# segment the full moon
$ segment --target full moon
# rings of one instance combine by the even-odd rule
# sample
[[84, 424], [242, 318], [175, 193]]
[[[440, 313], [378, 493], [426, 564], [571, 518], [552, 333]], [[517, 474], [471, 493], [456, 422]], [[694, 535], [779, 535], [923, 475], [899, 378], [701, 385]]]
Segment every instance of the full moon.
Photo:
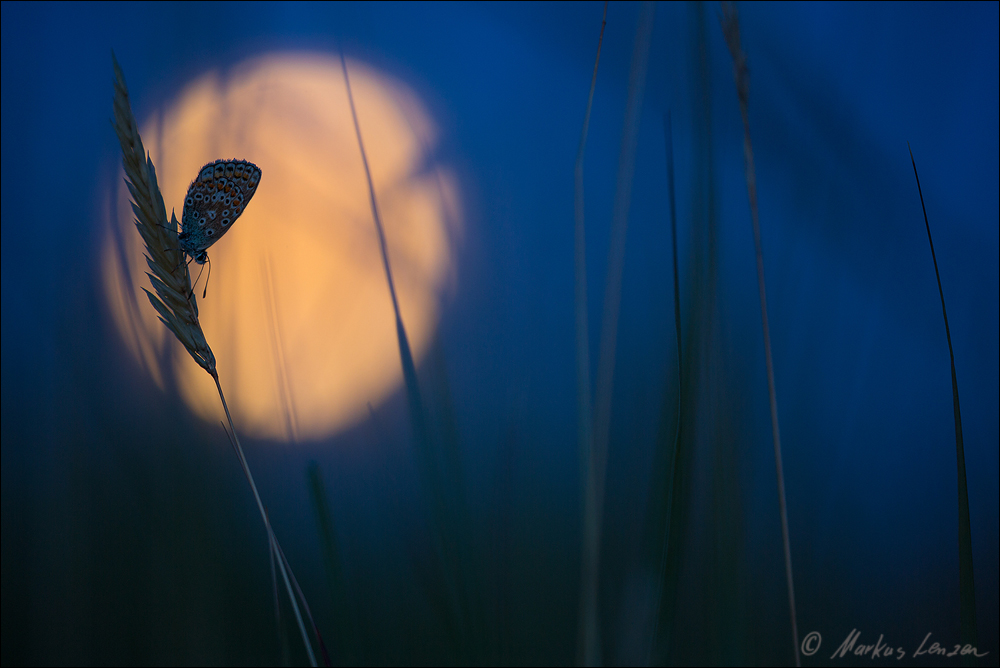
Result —
[[[218, 159], [249, 160], [263, 171], [255, 196], [225, 236], [207, 250], [212, 264], [195, 288], [203, 329], [218, 361], [219, 374], [238, 429], [252, 436], [289, 442], [321, 439], [354, 424], [401, 386], [402, 373], [393, 311], [361, 156], [340, 61], [327, 56], [273, 55], [241, 63], [224, 74], [209, 71], [139, 125], [155, 168], [169, 218], [172, 209], [180, 219], [184, 195], [202, 166]], [[435, 159], [440, 133], [416, 94], [399, 81], [356, 61], [348, 61], [350, 82], [383, 225], [402, 316], [417, 364], [434, 336], [443, 292], [455, 288], [454, 254], [461, 232], [461, 208], [454, 173]], [[122, 337], [134, 358], [162, 388], [175, 386], [193, 413], [216, 423], [223, 414], [214, 382], [180, 347], [153, 311], [140, 287], [150, 288], [140, 235], [134, 228], [128, 190], [119, 179], [108, 213], [109, 231], [102, 264], [107, 296]], [[193, 281], [201, 268], [191, 264]], [[207, 299], [200, 298], [207, 279]]]

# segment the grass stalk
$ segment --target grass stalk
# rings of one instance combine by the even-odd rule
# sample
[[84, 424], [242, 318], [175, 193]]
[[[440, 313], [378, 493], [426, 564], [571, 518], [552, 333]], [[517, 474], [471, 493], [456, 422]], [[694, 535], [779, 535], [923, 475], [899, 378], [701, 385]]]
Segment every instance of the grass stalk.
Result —
[[681, 379], [682, 349], [680, 306], [676, 222], [676, 207], [671, 115], [667, 112], [664, 116], [664, 131], [666, 146], [667, 174], [672, 246], [672, 258], [674, 289], [675, 334], [677, 351], [677, 378], [676, 413], [674, 435], [668, 458], [667, 478], [664, 495], [666, 502], [662, 528], [663, 535], [660, 547], [659, 562], [657, 573], [654, 613], [654, 624], [647, 654], [647, 664], [652, 665], [661, 619], [660, 610], [664, 597], [668, 552], [673, 546], [670, 541], [671, 519], [675, 482], [678, 473], [677, 456], [681, 423], [681, 400], [682, 386]]
[[275, 629], [280, 641], [281, 647], [281, 665], [290, 665], [289, 652], [289, 645], [286, 630], [282, 621], [281, 608], [276, 565], [276, 555], [272, 546], [269, 550], [270, 571], [272, 579], [272, 592], [275, 614]]
[[787, 587], [796, 667], [801, 665], [798, 636], [786, 501], [775, 385], [769, 329], [756, 183], [748, 113], [749, 75], [745, 54], [740, 44], [739, 19], [734, 4], [725, 1], [722, 5], [722, 29], [733, 60], [734, 76], [744, 129], [744, 152], [747, 187], [752, 219], [761, 312], [774, 450]]
[[[581, 483], [586, 484], [593, 443], [593, 423], [591, 393], [586, 272], [586, 253], [583, 168], [586, 143], [606, 20], [608, 3], [605, 1], [597, 51], [578, 150], [574, 167], [574, 199], [575, 241], [574, 263], [575, 279], [575, 315], [577, 378], [578, 433]], [[587, 663], [587, 650], [594, 642], [588, 638], [589, 629], [597, 627], [591, 620], [592, 604], [581, 600], [579, 630], [581, 644], [579, 656], [580, 663]], [[587, 591], [587, 572], [583, 570], [581, 592]]]
[[977, 632], [971, 527], [963, 436], [956, 369], [953, 349], [939, 269], [934, 248], [925, 205], [912, 151], [908, 145], [920, 199], [938, 287], [950, 358], [957, 461], [958, 485], [959, 582], [960, 604], [960, 638], [963, 645], [977, 646]]
[[312, 460], [307, 466], [306, 473], [307, 482], [316, 517], [316, 521], [327, 578], [329, 595], [334, 611], [334, 627], [337, 632], [331, 642], [331, 647], [338, 664], [349, 665], [356, 663], [355, 648], [359, 646], [360, 625], [349, 609], [341, 556], [336, 537], [333, 517], [327, 497], [318, 463]]
[[598, 46], [582, 131], [574, 168], [574, 197], [575, 243], [574, 263], [575, 277], [575, 308], [578, 417], [578, 433], [581, 462], [581, 479], [585, 474], [592, 443], [592, 414], [586, 272], [586, 253], [583, 170], [584, 155], [604, 31], [606, 25], [607, 1], [605, 3]]
[[135, 224], [146, 245], [146, 262], [152, 273], [147, 273], [156, 295], [143, 288], [161, 320], [182, 344], [192, 357], [215, 381], [229, 424], [228, 434], [255, 499], [268, 535], [269, 547], [275, 557], [293, 608], [311, 666], [317, 666], [315, 658], [296, 599], [296, 591], [302, 601], [321, 647], [322, 641], [297, 582], [275, 536], [237, 436], [219, 378], [214, 355], [205, 337], [198, 318], [197, 302], [191, 287], [190, 274], [177, 238], [177, 221], [174, 215], [167, 221], [162, 195], [157, 184], [154, 165], [145, 151], [131, 107], [123, 72], [112, 53], [114, 73], [114, 118], [112, 123], [121, 144], [126, 182], [132, 197], [131, 205], [136, 217]]
[[[452, 479], [450, 487], [442, 474], [437, 452], [434, 448], [419, 386], [414, 361], [400, 310], [389, 259], [387, 242], [361, 132], [345, 59], [341, 51], [340, 58], [352, 117], [369, 191], [369, 198], [394, 313], [401, 361], [419, 467], [431, 501], [433, 539], [445, 582], [450, 631], [458, 634], [457, 642], [461, 645], [467, 641], [464, 633], [466, 601], [460, 582], [461, 561], [458, 533], [448, 499], [458, 497], [461, 493], [458, 482]], [[453, 462], [449, 468], [455, 471], [458, 467]]]
[[294, 445], [299, 442], [298, 418], [288, 368], [285, 362], [285, 354], [283, 340], [281, 334], [278, 315], [278, 307], [270, 258], [269, 254], [261, 260], [261, 278], [265, 288], [265, 292], [263, 300], [267, 319], [271, 345], [273, 361], [287, 437]]
[[653, 2], [644, 2], [641, 7], [633, 48], [615, 194], [596, 384], [593, 441], [589, 462], [584, 503], [584, 522], [581, 606], [581, 639], [580, 658], [585, 665], [595, 665], [601, 661], [599, 625], [599, 575], [603, 509], [618, 321], [626, 235], [639, 125], [655, 8]]
[[[246, 478], [250, 486], [259, 511], [268, 534], [270, 548], [276, 558], [277, 564], [288, 593], [296, 620], [300, 630], [306, 651], [312, 666], [317, 665], [314, 653], [311, 646], [289, 577], [290, 568], [273, 532], [266, 509], [263, 504], [237, 435], [234, 426], [217, 372], [214, 368], [210, 373], [215, 382], [224, 408], [229, 426], [227, 432]], [[294, 589], [301, 594], [297, 581]], [[311, 612], [308, 617], [312, 623]], [[315, 630], [315, 624], [311, 623]]]
[[[428, 426], [416, 374], [415, 365], [402, 319], [388, 254], [387, 241], [379, 210], [366, 152], [364, 146], [345, 59], [341, 52], [341, 62], [352, 116], [369, 191], [370, 204], [379, 242], [380, 250], [394, 313], [401, 359], [414, 436], [418, 444], [418, 449], [427, 449], [429, 440]], [[431, 486], [437, 488], [436, 484]]]

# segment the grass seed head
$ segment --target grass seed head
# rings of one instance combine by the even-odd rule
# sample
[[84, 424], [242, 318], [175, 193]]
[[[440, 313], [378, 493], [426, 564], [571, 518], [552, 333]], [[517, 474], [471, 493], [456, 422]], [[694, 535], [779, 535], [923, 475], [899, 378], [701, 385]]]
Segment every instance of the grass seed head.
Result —
[[178, 224], [174, 214], [167, 220], [163, 199], [158, 187], [154, 165], [146, 153], [132, 111], [123, 73], [113, 53], [114, 79], [114, 118], [112, 122], [121, 144], [126, 181], [131, 195], [136, 226], [146, 246], [146, 258], [153, 292], [143, 289], [162, 322], [168, 327], [200, 366], [214, 376], [217, 362], [199, 323], [197, 305], [192, 289], [189, 270], [177, 237]]

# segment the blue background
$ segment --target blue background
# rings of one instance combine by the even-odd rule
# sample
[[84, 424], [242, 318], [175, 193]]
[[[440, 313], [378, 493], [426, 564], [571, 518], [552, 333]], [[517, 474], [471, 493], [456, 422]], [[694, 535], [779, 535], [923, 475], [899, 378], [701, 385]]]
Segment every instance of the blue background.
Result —
[[[400, 77], [421, 94], [443, 130], [442, 157], [458, 168], [466, 217], [455, 294], [446, 302], [435, 354], [420, 370], [426, 388], [448, 380], [476, 551], [472, 589], [485, 610], [471, 658], [488, 663], [571, 663], [576, 655], [581, 524], [573, 307], [573, 168], [601, 19], [599, 4], [2, 4], [2, 663], [261, 663], [304, 660], [296, 634], [276, 633], [266, 541], [250, 494], [222, 434], [156, 388], [124, 351], [102, 297], [98, 262], [104, 222], [95, 217], [120, 158], [111, 117], [111, 48], [124, 68], [137, 117], [163, 104], [199, 73], [273, 51], [344, 52]], [[998, 527], [998, 4], [779, 4], [741, 5], [742, 38], [751, 70], [750, 102], [800, 632], [822, 632], [824, 648], [806, 665], [837, 663], [828, 656], [852, 629], [912, 653], [927, 633], [948, 646], [958, 641], [957, 485], [948, 354], [937, 289], [906, 142], [917, 160], [947, 302], [961, 397], [974, 552], [980, 651], [998, 664]], [[643, 540], [660, 434], [673, 432], [677, 391], [663, 113], [671, 111], [674, 131], [682, 312], [689, 379], [686, 517], [670, 662], [792, 662], [751, 225], [743, 170], [742, 125], [717, 5], [666, 4], [657, 7], [641, 121], [625, 260], [612, 415], [601, 586], [602, 646], [606, 663], [642, 661], [641, 616], [649, 590]], [[323, 443], [286, 447], [248, 442], [247, 453], [279, 536], [337, 661], [422, 663], [460, 660], [427, 586], [427, 534], [402, 393], [379, 409], [380, 418]], [[596, 362], [611, 213], [638, 5], [612, 4], [608, 16], [586, 158], [587, 242], [591, 359]], [[332, 592], [304, 472], [315, 460], [328, 493], [345, 590]]]

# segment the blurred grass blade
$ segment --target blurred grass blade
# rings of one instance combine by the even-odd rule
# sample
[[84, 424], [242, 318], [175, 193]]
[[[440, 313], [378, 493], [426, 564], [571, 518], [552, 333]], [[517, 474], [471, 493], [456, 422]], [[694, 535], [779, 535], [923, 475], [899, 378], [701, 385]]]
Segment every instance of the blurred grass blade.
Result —
[[[911, 148], [908, 143], [909, 150], [919, 194], [939, 292], [950, 357], [957, 460], [958, 484], [959, 581], [960, 605], [960, 638], [963, 645], [976, 646], [978, 641], [976, 614], [973, 557], [971, 539], [971, 525], [962, 427], [956, 369], [952, 342], [939, 270], [918, 174]], [[968, 655], [964, 660], [975, 666], [975, 659]]]
[[306, 475], [312, 502], [314, 507], [331, 602], [334, 612], [334, 626], [335, 634], [331, 644], [338, 664], [347, 665], [354, 663], [354, 648], [357, 642], [357, 625], [348, 608], [347, 593], [342, 565], [328, 499], [317, 462], [313, 461], [308, 464]]
[[[682, 364], [680, 303], [676, 224], [676, 205], [671, 116], [668, 111], [664, 116], [664, 133], [666, 145], [667, 174], [672, 246], [672, 259], [674, 286], [675, 335], [677, 352], [676, 405], [673, 438], [666, 453], [658, 454], [664, 463], [664, 467], [653, 467], [654, 475], [664, 475], [662, 480], [654, 480], [651, 486], [652, 494], [649, 514], [653, 521], [650, 533], [662, 532], [661, 540], [653, 540], [659, 550], [653, 611], [654, 623], [647, 653], [647, 664], [653, 665], [660, 628], [661, 617], [660, 612], [662, 605], [674, 606], [673, 590], [665, 601], [664, 594], [668, 557], [671, 550], [677, 552], [677, 547], [671, 543], [671, 517], [673, 510], [673, 495], [678, 474], [677, 459], [681, 424]], [[661, 512], [654, 511], [661, 508]]]
[[[275, 623], [276, 633], [280, 639], [281, 647], [282, 665], [289, 665], [289, 645], [286, 631], [282, 622], [281, 607], [278, 586], [276, 566], [275, 561], [276, 557], [274, 547], [269, 543], [269, 554], [270, 568], [272, 580], [272, 592], [275, 611]], [[224, 423], [222, 428], [226, 429]]]
[[451, 619], [446, 621], [456, 634], [456, 642], [460, 646], [468, 640], [465, 627], [468, 621], [463, 602], [468, 599], [462, 592], [460, 556], [461, 552], [457, 542], [462, 539], [449, 501], [462, 493], [456, 480], [443, 478], [440, 454], [434, 446], [429, 430], [429, 423], [419, 387], [415, 364], [400, 311], [388, 254], [387, 242], [361, 132], [345, 58], [341, 51], [340, 58], [352, 117], [369, 191], [369, 199], [394, 312], [397, 336], [418, 464], [431, 504], [431, 531], [440, 572], [443, 576]]
[[[385, 233], [378, 207], [373, 183], [360, 129], [345, 59], [341, 52], [341, 62], [352, 116], [369, 190], [370, 204], [380, 246], [380, 250], [394, 312], [398, 343], [412, 426], [418, 450], [426, 457], [430, 455], [428, 427], [416, 374], [415, 365], [402, 319], [390, 264]], [[436, 482], [436, 466], [426, 466], [430, 462], [425, 462], [426, 473]], [[439, 489], [439, 485], [433, 484], [432, 488]]]
[[583, 169], [584, 157], [604, 31], [606, 25], [607, 5], [605, 1], [597, 52], [574, 171], [575, 254], [574, 252], [577, 383], [579, 452], [580, 456], [581, 480], [585, 479], [592, 442], [592, 415], [586, 272], [586, 252]]
[[795, 661], [796, 666], [801, 666], [794, 590], [781, 445], [767, 307], [754, 163], [748, 116], [749, 72], [740, 41], [739, 19], [734, 4], [725, 1], [722, 5], [723, 14], [721, 18], [722, 29], [733, 60], [734, 77], [744, 126], [744, 150], [746, 179], [753, 226], [766, 367], [779, 500], [779, 510], [781, 523]]
[[[608, 3], [605, 1], [593, 73], [578, 150], [574, 167], [574, 203], [575, 235], [574, 246], [576, 357], [577, 369], [578, 443], [581, 484], [585, 490], [593, 445], [593, 421], [591, 391], [586, 274], [586, 249], [584, 203], [583, 163], [603, 38], [606, 21]], [[593, 641], [588, 639], [591, 610], [583, 604], [581, 598], [579, 640], [581, 644], [578, 659], [586, 663], [587, 649]], [[583, 569], [581, 584], [581, 597], [589, 586], [587, 571]]]
[[642, 102], [655, 9], [655, 3], [645, 1], [641, 6], [633, 47], [615, 193], [598, 363], [594, 415], [593, 440], [585, 490], [579, 661], [587, 665], [596, 665], [602, 661], [600, 640], [599, 595], [600, 550], [602, 529], [604, 497], [617, 333], [626, 236]]

